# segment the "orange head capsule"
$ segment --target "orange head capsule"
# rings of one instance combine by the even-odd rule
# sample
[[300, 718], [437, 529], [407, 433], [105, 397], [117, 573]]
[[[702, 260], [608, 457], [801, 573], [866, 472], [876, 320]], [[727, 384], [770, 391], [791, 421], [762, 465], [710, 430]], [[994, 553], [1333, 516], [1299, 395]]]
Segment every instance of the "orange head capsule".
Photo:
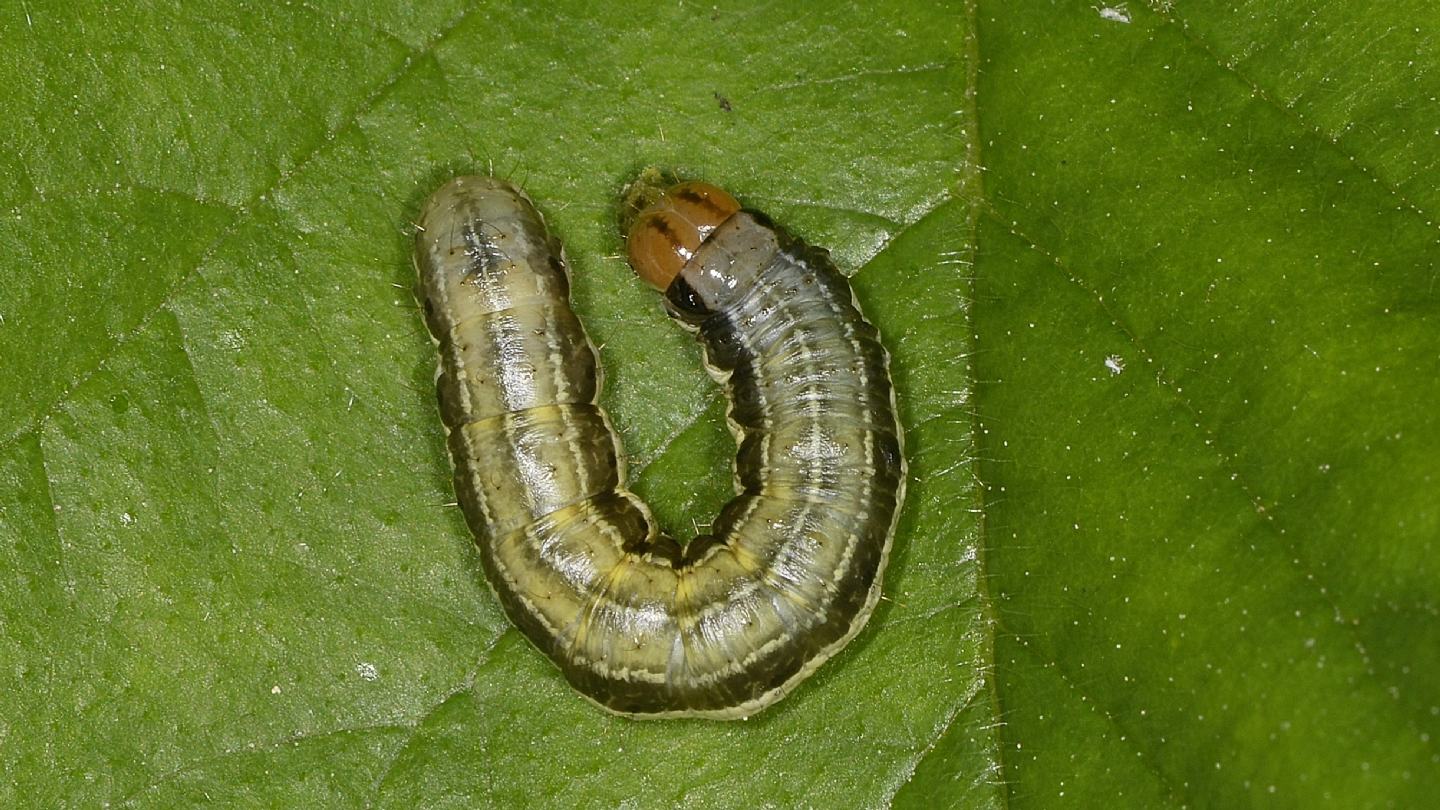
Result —
[[725, 191], [711, 184], [700, 182], [685, 182], [669, 188], [637, 216], [630, 228], [627, 241], [629, 260], [634, 270], [645, 282], [662, 291], [666, 290], [705, 239], [741, 207], [738, 202]]

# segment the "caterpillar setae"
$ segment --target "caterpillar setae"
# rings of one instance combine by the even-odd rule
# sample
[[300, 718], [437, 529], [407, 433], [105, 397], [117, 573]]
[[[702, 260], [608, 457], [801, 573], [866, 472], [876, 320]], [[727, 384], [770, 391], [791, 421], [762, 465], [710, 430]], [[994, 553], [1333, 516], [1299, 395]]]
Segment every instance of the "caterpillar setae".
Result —
[[646, 717], [745, 718], [780, 699], [857, 634], [875, 607], [905, 485], [905, 461], [886, 351], [825, 251], [807, 246], [713, 185], [694, 182], [640, 190], [627, 242], [631, 263], [644, 280], [662, 292], [670, 316], [700, 336], [709, 372], [728, 393], [728, 423], [737, 440], [736, 495], [720, 512], [709, 533], [682, 546], [658, 531], [646, 505], [627, 490], [622, 449], [598, 398], [600, 383], [596, 354], [568, 301], [569, 275], [560, 246], [525, 193], [503, 180], [473, 175], [454, 179], [435, 192], [424, 206], [416, 238], [417, 296], [440, 353], [437, 385], [459, 503], [480, 547], [485, 574], [507, 616], [583, 695], [611, 712]]

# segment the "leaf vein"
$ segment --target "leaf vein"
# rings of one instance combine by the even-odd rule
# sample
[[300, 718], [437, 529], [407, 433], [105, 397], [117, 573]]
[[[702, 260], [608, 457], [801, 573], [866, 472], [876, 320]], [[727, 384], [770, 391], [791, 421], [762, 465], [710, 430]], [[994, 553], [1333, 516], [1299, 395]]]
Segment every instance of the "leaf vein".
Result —
[[1042, 668], [1053, 672], [1065, 687], [1080, 698], [1079, 702], [1097, 715], [1118, 732], [1119, 739], [1135, 752], [1136, 758], [1157, 780], [1169, 799], [1178, 807], [1189, 806], [1181, 797], [1178, 787], [1158, 764], [1152, 761], [1152, 754], [1135, 741], [1145, 738], [1132, 732], [1116, 717], [1104, 709], [1100, 701], [1087, 694], [1062, 666], [1058, 660], [1046, 664], [1023, 640], [1021, 636], [1008, 630], [997, 615], [994, 628], [997, 633], [1003, 632], [1014, 640], [1023, 653]]
[[[1224, 450], [1222, 438], [1204, 425], [1204, 416], [1183, 393], [1180, 386], [1168, 375], [1165, 366], [1121, 319], [1099, 293], [1068, 268], [1057, 255], [1041, 246], [1011, 223], [1005, 221], [992, 207], [985, 212], [994, 222], [1047, 258], [1066, 280], [1092, 299], [1111, 325], [1120, 332], [1154, 371], [1156, 380], [1188, 418], [1203, 439], [1203, 444], [1213, 452], [1229, 480], [1252, 506], [1261, 520], [1259, 524], [1290, 551], [1285, 556], [1290, 566], [1300, 574], [1300, 579], [1310, 584], [1335, 616], [1344, 616], [1343, 612], [1317, 570], [1305, 563], [1304, 547], [1296, 544], [1277, 524], [1276, 519], [1266, 507], [1263, 500], [1249, 484], [1235, 458]], [[1368, 653], [1358, 628], [1353, 622], [1340, 622], [1354, 642], [1354, 648], [1368, 668]]]
[[1160, 18], [1178, 30], [1182, 40], [1189, 46], [1212, 61], [1223, 71], [1235, 76], [1258, 98], [1298, 124], [1304, 130], [1328, 143], [1364, 174], [1373, 179], [1400, 202], [1402, 207], [1418, 216], [1425, 225], [1440, 231], [1440, 224], [1421, 206], [1404, 194], [1396, 183], [1344, 143], [1342, 135], [1329, 135], [1317, 124], [1313, 123], [1293, 104], [1284, 104], [1246, 72], [1231, 64], [1213, 48], [1195, 34], [1184, 20], [1173, 14], [1160, 14]]
[[110, 345], [93, 366], [81, 373], [52, 401], [38, 409], [35, 417], [0, 442], [0, 450], [7, 448], [28, 434], [38, 431], [74, 393], [96, 374], [105, 369], [121, 346], [148, 327], [155, 316], [170, 305], [171, 301], [192, 282], [223, 245], [236, 234], [247, 212], [270, 198], [309, 163], [332, 147], [338, 134], [356, 125], [361, 117], [374, 108], [389, 90], [405, 79], [418, 64], [474, 13], [474, 8], [468, 8], [438, 30], [423, 46], [407, 56], [398, 68], [373, 88], [349, 115], [309, 146], [308, 151], [280, 172], [272, 183], [252, 196], [246, 203], [231, 209], [234, 218], [208, 244], [194, 263], [171, 284], [155, 305], [131, 328], [112, 337]]

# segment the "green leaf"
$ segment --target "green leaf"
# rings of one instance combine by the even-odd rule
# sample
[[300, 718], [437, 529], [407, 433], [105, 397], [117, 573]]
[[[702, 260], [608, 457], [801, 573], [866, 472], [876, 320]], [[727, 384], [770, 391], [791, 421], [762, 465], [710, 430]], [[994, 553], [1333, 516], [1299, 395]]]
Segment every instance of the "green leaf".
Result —
[[[959, 190], [973, 172], [955, 146], [967, 138], [965, 16], [904, 6], [810, 11], [781, 6], [715, 10], [638, 3], [605, 11], [431, 4], [425, 8], [192, 4], [109, 12], [32, 4], [8, 14], [0, 107], [8, 153], [0, 235], [6, 249], [0, 347], [11, 381], [0, 394], [0, 556], [11, 576], [1, 583], [0, 804], [70, 805], [687, 806], [882, 804], [902, 787], [945, 730], [972, 728], [979, 762], [994, 762], [994, 719], [980, 557], [967, 396], [964, 245], [973, 208]], [[733, 452], [717, 390], [700, 369], [698, 348], [623, 263], [616, 216], [622, 186], [649, 163], [722, 184], [817, 244], [830, 247], [893, 348], [915, 478], [882, 603], [868, 631], [781, 704], [748, 722], [641, 722], [605, 715], [580, 698], [505, 622], [483, 580], [452, 490], [432, 384], [435, 354], [411, 301], [410, 225], [425, 195], [455, 172], [492, 170], [521, 181], [566, 243], [575, 277], [575, 302], [607, 366], [606, 402], [627, 443], [637, 487], [678, 534], [709, 520], [730, 493]], [[993, 769], [973, 781], [977, 802], [1002, 801]]]
[[1125, 24], [1081, 4], [1046, 9], [982, 3], [978, 17], [981, 160], [986, 169], [973, 316], [990, 584], [998, 615], [996, 654], [1005, 774], [1013, 807], [1150, 806], [1420, 807], [1431, 804], [1440, 786], [1440, 639], [1436, 632], [1440, 466], [1440, 300], [1437, 296], [1436, 188], [1437, 9], [1433, 5], [1162, 2], [1159, 14], [1130, 3]]
[[[0, 13], [0, 210], [0, 756], [0, 806], [272, 806], [1422, 806], [1440, 790], [1440, 634], [1437, 629], [1440, 332], [1437, 328], [1437, 12], [1428, 4], [980, 3], [948, 10], [916, 0], [818, 7], [456, 3], [257, 6], [198, 3], [75, 8], [31, 0]], [[627, 444], [635, 486], [677, 534], [707, 522], [730, 493], [731, 442], [696, 348], [625, 268], [614, 216], [622, 184], [652, 163], [718, 183], [834, 255], [893, 351], [914, 476], [882, 604], [864, 634], [783, 702], [748, 722], [640, 722], [606, 716], [580, 699], [501, 617], [453, 499], [432, 387], [434, 354], [410, 299], [409, 224], [427, 193], [455, 172], [493, 170], [523, 183], [568, 247], [579, 310], [607, 368], [606, 403]]]

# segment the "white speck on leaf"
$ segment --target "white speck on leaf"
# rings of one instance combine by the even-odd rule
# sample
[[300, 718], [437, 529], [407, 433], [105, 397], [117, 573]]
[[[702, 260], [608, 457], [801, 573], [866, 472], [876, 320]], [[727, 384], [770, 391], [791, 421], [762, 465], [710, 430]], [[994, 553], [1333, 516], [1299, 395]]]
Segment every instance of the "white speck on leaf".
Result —
[[360, 677], [364, 680], [372, 682], [378, 680], [379, 675], [377, 669], [374, 664], [367, 662], [362, 662], [355, 665], [355, 670]]
[[1100, 17], [1105, 20], [1125, 24], [1129, 24], [1132, 20], [1124, 3], [1115, 7], [1104, 6], [1097, 9]]
[[1112, 375], [1118, 375], [1124, 371], [1125, 367], [1124, 359], [1118, 355], [1110, 355], [1105, 358], [1104, 363], [1105, 367], [1109, 370]]

